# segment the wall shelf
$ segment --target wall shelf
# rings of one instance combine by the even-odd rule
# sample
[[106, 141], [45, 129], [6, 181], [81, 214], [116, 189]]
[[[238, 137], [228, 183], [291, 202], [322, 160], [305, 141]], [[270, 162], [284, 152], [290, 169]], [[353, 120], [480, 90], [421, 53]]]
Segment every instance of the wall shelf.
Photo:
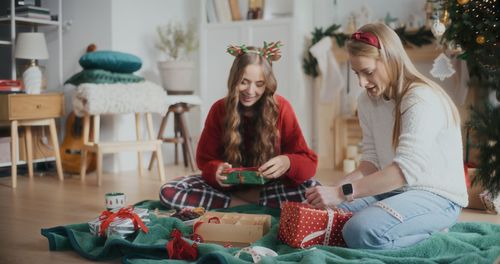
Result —
[[37, 32], [41, 26], [53, 27], [57, 29], [57, 54], [50, 54], [51, 59], [57, 58], [58, 73], [58, 85], [62, 86], [62, 48], [62, 0], [47, 0], [42, 2], [42, 6], [44, 4], [49, 5], [48, 9], [55, 12], [52, 14], [57, 14], [59, 20], [54, 20], [34, 18], [16, 16], [14, 11], [15, 9], [15, 0], [10, 0], [10, 14], [0, 17], [0, 24], [7, 24], [10, 28], [10, 33], [1, 36], [0, 45], [11, 45], [11, 61], [10, 65], [11, 69], [11, 76], [10, 78], [14, 80], [18, 78], [17, 68], [15, 55], [15, 44], [19, 26], [23, 26], [30, 27], [32, 32]]
[[0, 17], [0, 22], [9, 22], [14, 21], [19, 25], [26, 25], [30, 26], [35, 25], [51, 25], [55, 26], [59, 25], [59, 21], [40, 19], [31, 18], [19, 17], [14, 16], [14, 20], [9, 16], [3, 16], [5, 17]]

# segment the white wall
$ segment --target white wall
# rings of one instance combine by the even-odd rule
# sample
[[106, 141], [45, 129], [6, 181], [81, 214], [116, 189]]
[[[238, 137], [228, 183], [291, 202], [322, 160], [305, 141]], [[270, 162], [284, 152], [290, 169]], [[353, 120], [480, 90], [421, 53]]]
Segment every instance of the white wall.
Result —
[[317, 27], [323, 27], [325, 28], [333, 24], [341, 24], [345, 29], [348, 18], [353, 12], [359, 12], [362, 6], [366, 6], [371, 11], [372, 17], [376, 19], [383, 18], [390, 12], [391, 17], [396, 17], [403, 21], [407, 21], [411, 14], [424, 16], [424, 6], [427, 0], [379, 0], [375, 1], [365, 0], [313, 0], [315, 14], [314, 21], [314, 25]]
[[[187, 21], [199, 13], [197, 0], [146, 0], [142, 1], [134, 0], [63, 0], [63, 22], [71, 21], [71, 27], [63, 32], [64, 60], [63, 80], [65, 80], [82, 69], [77, 62], [89, 43], [96, 43], [98, 50], [112, 50], [126, 52], [139, 56], [143, 61], [143, 66], [136, 74], [143, 76], [147, 79], [156, 83], [160, 83], [156, 66], [156, 62], [159, 56], [154, 46], [157, 25], [165, 24], [172, 20]], [[119, 116], [102, 116], [101, 121], [101, 140], [134, 140], [135, 134], [134, 115], [121, 115]], [[117, 154], [104, 156], [104, 170], [112, 172], [133, 170], [137, 168], [136, 153], [121, 153]], [[71, 85], [65, 85], [67, 114], [72, 110], [71, 97], [75, 87]], [[166, 163], [173, 163], [173, 149], [172, 144], [164, 144], [164, 158]], [[49, 49], [56, 49], [56, 44], [50, 42], [52, 38], [48, 34]], [[58, 75], [54, 70], [50, 75]], [[170, 126], [167, 131], [173, 130]], [[154, 120], [158, 123], [158, 117]]]
[[313, 123], [312, 101], [311, 99], [313, 95], [311, 87], [311, 83], [312, 79], [303, 73], [302, 64], [302, 60], [309, 44], [307, 37], [313, 29], [313, 6], [312, 2], [301, 0], [295, 2], [293, 13], [296, 14], [302, 13], [296, 16], [294, 28], [296, 31], [294, 35], [294, 43], [291, 45], [295, 45], [293, 50], [297, 50], [298, 54], [293, 54], [299, 59], [294, 61], [299, 61], [299, 65], [294, 65], [294, 72], [290, 75], [292, 78], [292, 83], [298, 88], [296, 94], [292, 95], [291, 102], [294, 102], [293, 106], [300, 124], [304, 136], [309, 145], [312, 145]]
[[[86, 51], [87, 46], [92, 43], [96, 45], [98, 49], [111, 49], [111, 19], [110, 15], [111, 9], [111, 1], [93, 0], [82, 1], [78, 0], [64, 0], [62, 3], [62, 22], [68, 26], [63, 29], [63, 82], [82, 69], [77, 61]], [[110, 138], [114, 131], [110, 117], [103, 117], [101, 120], [102, 127], [101, 132], [101, 138], [104, 139]], [[64, 85], [65, 94], [66, 114], [69, 114], [72, 110], [72, 98], [75, 88], [73, 85]], [[110, 157], [105, 155], [104, 161], [105, 169], [109, 170]], [[56, 48], [56, 44], [51, 44], [48, 39], [50, 49]], [[55, 70], [52, 75], [58, 76]], [[51, 39], [49, 33], [46, 38]], [[56, 54], [52, 50], [50, 54]], [[52, 79], [57, 81], [57, 77]], [[55, 64], [52, 68], [56, 68]]]
[[[111, 0], [111, 40], [113, 50], [126, 52], [134, 54], [140, 57], [143, 61], [143, 65], [138, 74], [155, 83], [161, 84], [158, 73], [157, 64], [160, 55], [155, 46], [157, 26], [166, 24], [171, 21], [188, 21], [196, 18], [199, 12], [199, 5], [196, 0], [183, 1], [175, 0], [148, 0], [144, 1], [132, 0]], [[115, 118], [115, 128], [113, 138], [121, 140], [129, 140], [135, 138], [135, 117], [131, 114], [129, 115], [123, 115]], [[113, 171], [125, 170], [132, 170], [136, 168], [136, 159], [137, 155], [134, 153], [123, 153], [115, 155], [115, 159]], [[165, 163], [173, 163], [173, 155], [174, 151], [173, 144], [163, 144], [163, 154]], [[170, 122], [165, 132], [173, 134], [172, 122]], [[155, 134], [158, 130], [159, 116], [155, 116]], [[194, 125], [189, 124], [190, 128], [195, 130]], [[150, 155], [145, 155], [148, 163]], [[148, 135], [144, 131], [142, 135]], [[190, 122], [196, 124], [196, 122]]]

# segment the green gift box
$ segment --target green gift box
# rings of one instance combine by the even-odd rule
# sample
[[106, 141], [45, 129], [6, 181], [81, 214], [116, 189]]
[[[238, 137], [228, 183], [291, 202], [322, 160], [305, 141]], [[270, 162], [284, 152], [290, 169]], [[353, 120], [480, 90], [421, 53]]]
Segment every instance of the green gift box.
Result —
[[268, 181], [264, 177], [263, 178], [257, 168], [233, 168], [225, 170], [222, 174], [227, 176], [227, 179], [222, 183], [229, 184], [240, 184], [259, 185], [263, 185]]

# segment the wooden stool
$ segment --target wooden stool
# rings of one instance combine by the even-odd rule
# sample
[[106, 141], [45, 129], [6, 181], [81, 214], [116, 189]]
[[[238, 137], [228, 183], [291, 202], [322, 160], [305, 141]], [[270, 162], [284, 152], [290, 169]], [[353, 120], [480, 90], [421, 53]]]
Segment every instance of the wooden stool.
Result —
[[[84, 116], [83, 139], [84, 146], [82, 152], [82, 159], [80, 171], [81, 179], [83, 182], [85, 179], [87, 162], [87, 155], [88, 151], [96, 152], [96, 164], [97, 184], [99, 187], [102, 183], [102, 168], [103, 154], [110, 153], [115, 153], [125, 151], [137, 151], [138, 155], [138, 165], [139, 175], [142, 175], [143, 165], [142, 151], [151, 151], [162, 160], [161, 146], [162, 142], [159, 140], [154, 139], [152, 120], [151, 113], [145, 113], [149, 140], [145, 140], [142, 138], [140, 117], [141, 113], [135, 113], [136, 129], [136, 141], [126, 141], [100, 142], [99, 138], [100, 120], [100, 115], [92, 115], [93, 121], [93, 133], [94, 139], [90, 142], [90, 122], [91, 116], [87, 114]], [[165, 182], [165, 177], [163, 163], [159, 163], [158, 168], [159, 176], [162, 183]]]
[[[170, 105], [167, 112], [163, 118], [161, 122], [159, 131], [157, 139], [161, 140], [168, 143], [175, 143], [175, 152], [174, 156], [176, 166], [178, 163], [178, 144], [182, 144], [184, 163], [185, 167], [191, 166], [192, 171], [195, 171], [194, 160], [194, 154], [190, 136], [187, 125], [184, 113], [189, 112], [189, 107], [187, 103], [181, 103], [183, 102]], [[167, 124], [168, 117], [170, 113], [174, 113], [174, 137], [168, 138], [163, 136], [165, 128]], [[157, 157], [153, 152], [148, 168], [150, 171]], [[160, 158], [160, 163], [162, 163], [162, 159]]]

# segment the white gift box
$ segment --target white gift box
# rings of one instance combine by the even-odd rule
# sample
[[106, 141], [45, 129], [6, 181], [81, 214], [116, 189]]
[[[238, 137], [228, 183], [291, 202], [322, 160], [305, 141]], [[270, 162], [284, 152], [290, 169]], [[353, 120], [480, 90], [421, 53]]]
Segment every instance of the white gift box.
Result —
[[[128, 218], [116, 217], [109, 225], [106, 230], [105, 234], [107, 237], [114, 236], [118, 236], [124, 238], [129, 235], [134, 233], [137, 231], [134, 227], [133, 219]], [[100, 236], [100, 231], [101, 223], [107, 218], [100, 216], [88, 222], [90, 233], [96, 236]], [[148, 209], [140, 208], [133, 208], [133, 212], [142, 220], [146, 226], [150, 221]], [[117, 213], [120, 209], [116, 209], [111, 211], [113, 213]]]

